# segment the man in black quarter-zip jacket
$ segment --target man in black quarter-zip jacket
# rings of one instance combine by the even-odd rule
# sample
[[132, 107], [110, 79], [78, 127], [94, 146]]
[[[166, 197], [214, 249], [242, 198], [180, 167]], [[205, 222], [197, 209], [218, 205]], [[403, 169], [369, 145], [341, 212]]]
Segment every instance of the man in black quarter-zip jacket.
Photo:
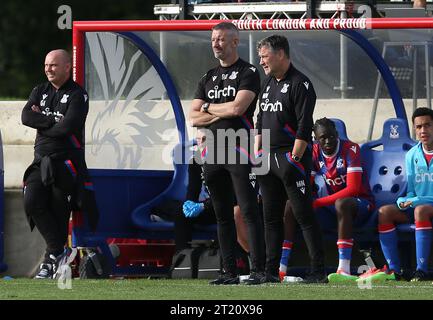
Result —
[[[263, 82], [259, 97], [259, 112], [256, 125], [255, 150], [258, 155], [264, 154], [268, 159], [262, 159], [262, 163], [268, 164], [269, 170], [267, 174], [257, 176], [262, 194], [265, 229], [266, 257], [266, 274], [261, 282], [279, 282], [278, 274], [283, 238], [283, 215], [287, 198], [291, 201], [294, 216], [301, 228], [310, 255], [312, 271], [303, 281], [307, 283], [327, 282], [324, 266], [324, 253], [321, 232], [312, 207], [312, 197], [310, 185], [310, 176], [312, 163], [311, 140], [313, 121], [313, 115], [316, 99], [316, 95], [311, 81], [293, 66], [290, 57], [289, 44], [285, 36], [273, 35], [258, 42], [257, 46], [260, 63], [267, 77]], [[269, 129], [270, 146], [262, 145], [262, 133]]]
[[43, 262], [35, 279], [55, 278], [64, 263], [72, 261], [76, 253], [76, 249], [64, 248], [67, 241], [69, 220], [71, 210], [81, 210], [87, 214], [90, 227], [95, 230], [98, 216], [93, 190], [93, 186], [89, 179], [84, 156], [84, 127], [89, 107], [88, 96], [87, 92], [71, 79], [71, 57], [65, 50], [59, 49], [48, 53], [45, 60], [45, 73], [49, 82], [41, 84], [34, 88], [22, 112], [22, 124], [37, 130], [34, 149], [34, 160], [25, 172], [23, 180], [24, 202], [25, 211], [32, 230], [35, 225], [43, 237], [47, 246]]

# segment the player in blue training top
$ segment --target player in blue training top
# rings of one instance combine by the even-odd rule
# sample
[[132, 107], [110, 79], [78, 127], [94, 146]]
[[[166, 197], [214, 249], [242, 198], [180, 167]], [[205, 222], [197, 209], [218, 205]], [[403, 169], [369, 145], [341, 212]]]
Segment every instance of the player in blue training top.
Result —
[[[374, 208], [374, 199], [371, 193], [367, 176], [363, 171], [359, 145], [348, 140], [340, 139], [333, 120], [323, 118], [316, 121], [313, 129], [316, 141], [313, 145], [313, 158], [312, 181], [323, 178], [324, 190], [313, 202], [313, 207], [322, 227], [325, 227], [336, 218], [338, 226], [338, 237], [337, 244], [339, 256], [339, 264], [336, 272], [328, 275], [329, 282], [355, 281], [357, 277], [352, 275], [350, 270], [351, 256], [353, 244], [352, 233], [352, 227], [362, 223], [366, 221]], [[288, 218], [286, 213], [285, 220], [286, 228], [288, 228]], [[283, 242], [283, 258], [286, 243]], [[281, 272], [281, 265], [285, 265], [282, 260], [279, 267]]]
[[397, 198], [397, 205], [388, 205], [384, 206], [379, 209], [379, 223], [378, 228], [380, 241], [383, 253], [389, 266], [367, 277], [373, 280], [398, 280], [402, 279], [402, 273], [399, 256], [396, 224], [409, 223], [415, 221], [416, 229], [415, 233], [417, 266], [415, 271], [411, 278], [411, 281], [425, 281], [430, 279], [428, 272], [428, 263], [432, 238], [433, 196], [433, 169], [431, 165], [431, 161], [433, 157], [433, 111], [427, 108], [417, 108], [412, 115], [412, 121], [419, 143], [407, 152], [405, 162], [407, 179], [408, 183], [406, 196]]

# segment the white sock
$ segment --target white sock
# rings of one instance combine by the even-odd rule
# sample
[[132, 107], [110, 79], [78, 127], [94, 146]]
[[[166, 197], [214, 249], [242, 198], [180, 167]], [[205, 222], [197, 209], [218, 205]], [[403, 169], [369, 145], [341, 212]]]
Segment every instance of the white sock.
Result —
[[287, 271], [287, 265], [281, 264], [280, 263], [279, 272], [281, 272], [286, 273]]
[[351, 261], [347, 259], [339, 259], [339, 264], [337, 270], [340, 270], [347, 274], [351, 275], [350, 270], [350, 263]]

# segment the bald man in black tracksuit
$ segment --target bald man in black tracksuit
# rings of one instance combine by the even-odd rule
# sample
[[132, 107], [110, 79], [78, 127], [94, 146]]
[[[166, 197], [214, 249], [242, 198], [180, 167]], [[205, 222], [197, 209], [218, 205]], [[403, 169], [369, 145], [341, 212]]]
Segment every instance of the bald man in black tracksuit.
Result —
[[24, 205], [31, 229], [36, 226], [46, 242], [46, 250], [44, 259], [36, 278], [42, 279], [55, 277], [62, 264], [72, 260], [77, 251], [64, 246], [67, 241], [69, 220], [71, 210], [82, 210], [86, 213], [91, 228], [95, 230], [98, 217], [98, 213], [91, 183], [88, 176], [84, 155], [84, 141], [83, 132], [89, 106], [87, 92], [70, 78], [71, 62], [69, 54], [63, 50], [54, 50], [47, 54], [45, 61], [45, 71], [48, 81], [34, 88], [22, 112], [22, 124], [37, 130], [34, 151], [34, 160], [25, 172], [23, 180], [24, 192]]

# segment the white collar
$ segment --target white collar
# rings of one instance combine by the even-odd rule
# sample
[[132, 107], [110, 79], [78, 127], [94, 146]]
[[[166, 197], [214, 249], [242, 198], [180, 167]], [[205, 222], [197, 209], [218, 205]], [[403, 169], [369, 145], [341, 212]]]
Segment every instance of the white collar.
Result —
[[433, 150], [429, 151], [426, 150], [422, 144], [421, 144], [423, 152], [426, 154], [431, 155], [433, 154]]

